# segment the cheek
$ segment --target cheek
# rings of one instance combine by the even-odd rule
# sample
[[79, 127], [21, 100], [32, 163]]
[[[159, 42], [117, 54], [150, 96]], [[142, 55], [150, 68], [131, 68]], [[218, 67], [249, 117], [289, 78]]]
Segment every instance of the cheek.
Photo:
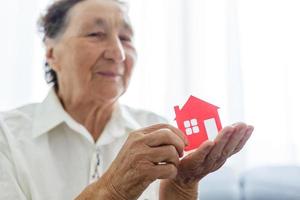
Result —
[[101, 51], [98, 45], [91, 44], [85, 43], [81, 43], [76, 46], [73, 59], [77, 62], [76, 63], [77, 67], [83, 68], [86, 70], [90, 70], [94, 65], [97, 61], [101, 52], [99, 51]]
[[130, 78], [131, 75], [134, 67], [135, 66], [137, 57], [135, 49], [130, 49], [126, 54], [126, 59], [125, 63], [126, 69], [127, 78]]
[[130, 58], [128, 58], [125, 62], [125, 67], [126, 65], [125, 70], [125, 74], [126, 74], [125, 78], [126, 80], [124, 81], [128, 82], [130, 79], [132, 75], [133, 70], [135, 62], [135, 60], [133, 60]]
[[64, 67], [65, 71], [63, 74], [71, 79], [72, 82], [75, 81], [79, 83], [84, 84], [88, 83], [93, 77], [92, 73], [92, 69], [97, 61], [101, 52], [101, 49], [96, 45], [89, 43], [85, 41], [79, 41], [73, 41], [72, 42], [68, 47], [63, 53], [65, 58], [64, 63]]

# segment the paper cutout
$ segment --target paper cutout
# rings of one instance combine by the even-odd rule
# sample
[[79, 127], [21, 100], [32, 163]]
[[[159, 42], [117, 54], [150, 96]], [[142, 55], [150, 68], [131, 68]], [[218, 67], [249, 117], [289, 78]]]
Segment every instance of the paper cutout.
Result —
[[216, 106], [195, 97], [191, 95], [185, 105], [180, 110], [179, 106], [175, 106], [174, 108], [176, 116], [175, 120], [176, 120], [178, 128], [185, 133], [185, 135], [189, 142], [189, 146], [185, 147], [185, 151], [189, 151], [199, 147], [204, 141], [208, 140], [213, 140], [222, 128], [220, 118], [218, 112], [219, 107]]

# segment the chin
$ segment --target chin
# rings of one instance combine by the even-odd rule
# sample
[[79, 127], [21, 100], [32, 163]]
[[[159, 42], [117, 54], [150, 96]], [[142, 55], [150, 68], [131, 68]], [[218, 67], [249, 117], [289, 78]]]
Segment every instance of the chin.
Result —
[[119, 90], [111, 89], [107, 88], [104, 92], [103, 90], [100, 92], [98, 92], [94, 95], [96, 95], [95, 98], [96, 99], [104, 103], [111, 103], [117, 101], [122, 95], [125, 91], [123, 90]]

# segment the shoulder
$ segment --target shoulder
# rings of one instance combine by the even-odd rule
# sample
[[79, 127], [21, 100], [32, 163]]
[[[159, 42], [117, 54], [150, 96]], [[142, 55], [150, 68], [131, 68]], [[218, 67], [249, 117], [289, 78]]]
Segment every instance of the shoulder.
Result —
[[37, 104], [29, 104], [12, 110], [1, 112], [0, 113], [0, 140], [5, 134], [5, 137], [17, 137], [23, 135], [29, 131], [31, 130]]
[[133, 108], [122, 104], [121, 109], [123, 113], [126, 118], [131, 118], [135, 121], [142, 126], [148, 126], [160, 123], [168, 123], [168, 120], [162, 116], [150, 111], [148, 111], [146, 110]]

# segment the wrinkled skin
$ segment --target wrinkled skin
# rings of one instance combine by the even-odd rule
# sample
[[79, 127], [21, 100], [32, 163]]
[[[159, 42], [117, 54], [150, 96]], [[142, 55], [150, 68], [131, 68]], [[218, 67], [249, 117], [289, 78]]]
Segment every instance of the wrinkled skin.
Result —
[[[64, 32], [60, 34], [58, 38], [46, 38], [46, 55], [47, 61], [53, 70], [57, 73], [59, 88], [57, 93], [66, 111], [89, 131], [95, 140], [99, 138], [115, 107], [119, 98], [127, 89], [136, 59], [136, 52], [133, 42], [133, 34], [126, 11], [116, 2], [105, 0], [88, 0], [80, 2], [72, 8], [68, 16], [68, 22]], [[180, 159], [183, 155], [183, 149], [188, 144], [183, 134], [179, 129], [166, 124], [160, 124], [133, 131], [130, 135], [112, 164], [99, 180], [85, 188], [77, 199], [103, 199], [130, 200], [137, 199], [152, 182], [158, 179], [162, 179], [160, 186], [160, 199], [180, 200], [187, 199], [196, 199], [198, 182], [205, 176], [221, 167], [228, 157], [238, 152], [244, 145], [253, 131], [253, 127], [241, 123], [225, 127], [213, 142], [209, 141], [204, 143], [195, 151]]]
[[161, 189], [160, 193], [161, 199], [197, 199], [198, 185], [199, 181], [208, 174], [217, 170], [224, 164], [229, 157], [238, 152], [242, 149], [250, 137], [255, 127], [247, 125], [244, 123], [237, 123], [231, 126], [228, 126], [222, 129], [214, 141], [207, 141], [203, 143], [200, 147], [193, 152], [184, 157], [179, 163], [178, 168], [177, 166], [178, 171], [176, 177], [173, 179], [165, 180], [161, 181]]
[[149, 184], [158, 179], [171, 179], [176, 177], [177, 173], [177, 167], [179, 163], [179, 159], [183, 154], [183, 149], [187, 143], [181, 131], [167, 124], [159, 124], [157, 125], [151, 126], [131, 133], [116, 159], [115, 159], [110, 168], [105, 175], [105, 177], [109, 177], [109, 181], [118, 193], [125, 199], [136, 199], [147, 188]]
[[241, 150], [251, 135], [253, 131], [253, 127], [247, 125], [243, 123], [238, 123], [233, 126], [229, 126], [224, 128], [217, 137], [214, 141], [207, 141], [200, 146], [196, 151], [188, 155], [181, 160], [178, 169], [178, 173], [175, 179], [185, 184], [194, 182], [198, 182], [205, 176], [210, 173], [215, 171], [221, 167], [229, 157]]
[[106, 191], [110, 194], [109, 198], [114, 199], [137, 199], [148, 186], [149, 184], [157, 179], [162, 179], [160, 190], [160, 199], [197, 199], [198, 182], [208, 174], [215, 171], [221, 167], [229, 157], [241, 150], [252, 133], [253, 127], [242, 123], [238, 123], [233, 126], [228, 126], [223, 129], [214, 141], [208, 141], [204, 143], [195, 151], [180, 159], [183, 155], [183, 150], [187, 142], [182, 132], [176, 128], [166, 124], [160, 124], [141, 129], [131, 133], [121, 150], [109, 169], [95, 185], [95, 188], [106, 188]]

